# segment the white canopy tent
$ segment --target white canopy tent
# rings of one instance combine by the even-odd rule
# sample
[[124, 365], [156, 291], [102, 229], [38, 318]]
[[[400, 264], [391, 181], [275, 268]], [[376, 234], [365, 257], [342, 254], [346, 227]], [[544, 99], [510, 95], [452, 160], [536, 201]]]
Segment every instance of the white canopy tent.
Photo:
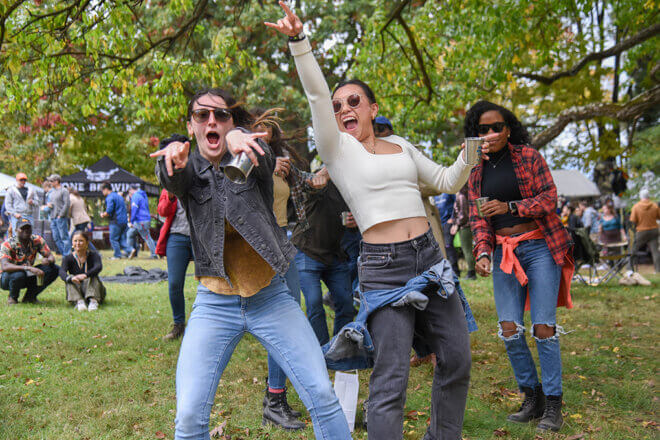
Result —
[[570, 199], [599, 197], [601, 194], [595, 183], [590, 180], [578, 170], [550, 170], [558, 192], [558, 195]]

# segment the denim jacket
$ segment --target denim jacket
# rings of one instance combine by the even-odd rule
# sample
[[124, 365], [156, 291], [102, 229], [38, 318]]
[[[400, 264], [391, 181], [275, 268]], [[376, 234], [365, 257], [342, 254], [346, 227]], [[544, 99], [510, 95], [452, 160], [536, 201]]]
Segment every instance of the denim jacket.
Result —
[[[359, 292], [361, 300], [358, 314], [355, 321], [346, 325], [326, 344], [322, 348], [329, 369], [344, 371], [354, 369], [364, 369], [373, 367], [373, 342], [368, 332], [366, 323], [369, 316], [373, 311], [390, 304], [394, 307], [412, 306], [419, 310], [424, 310], [428, 304], [428, 295], [435, 293], [445, 298], [457, 292], [460, 298], [465, 314], [469, 333], [478, 329], [470, 307], [449, 262], [444, 259], [417, 277], [411, 279], [401, 288], [386, 290], [374, 290], [363, 293]], [[422, 351], [428, 346], [421, 338], [416, 336], [412, 344], [422, 357], [428, 353]]]
[[[231, 283], [225, 269], [223, 258], [226, 220], [273, 269], [277, 273], [284, 275], [296, 252], [277, 223], [272, 209], [273, 201], [273, 186], [272, 175], [274, 170], [275, 158], [270, 148], [263, 141], [257, 140], [266, 154], [262, 156], [257, 154], [259, 166], [254, 168], [244, 184], [237, 184], [225, 178], [223, 168], [233, 158], [228, 151], [221, 160], [218, 168], [215, 167], [195, 149], [190, 154], [186, 167], [175, 171], [173, 176], [168, 176], [163, 158], [159, 158], [156, 168], [156, 174], [162, 184], [167, 190], [176, 195], [183, 205], [190, 227], [190, 235], [195, 263], [195, 275], [199, 277], [206, 276], [221, 277]], [[161, 141], [161, 148], [181, 137], [174, 137]]]

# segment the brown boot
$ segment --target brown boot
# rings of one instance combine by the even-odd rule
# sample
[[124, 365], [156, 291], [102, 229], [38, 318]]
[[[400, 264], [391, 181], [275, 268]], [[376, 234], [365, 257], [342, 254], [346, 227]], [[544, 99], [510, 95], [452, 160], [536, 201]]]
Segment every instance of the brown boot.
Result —
[[185, 324], [183, 323], [174, 323], [170, 332], [163, 337], [164, 340], [172, 340], [180, 338], [184, 333], [185, 329]]

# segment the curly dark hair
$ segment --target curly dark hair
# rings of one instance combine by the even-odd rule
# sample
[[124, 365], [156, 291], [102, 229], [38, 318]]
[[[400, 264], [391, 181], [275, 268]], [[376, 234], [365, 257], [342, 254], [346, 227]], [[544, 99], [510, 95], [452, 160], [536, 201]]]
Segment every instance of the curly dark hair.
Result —
[[226, 90], [219, 88], [205, 88], [196, 92], [194, 96], [189, 100], [187, 111], [187, 120], [190, 121], [194, 104], [203, 96], [208, 95], [216, 96], [222, 98], [225, 102], [233, 118], [234, 126], [241, 127], [248, 129], [253, 124], [253, 119], [249, 112], [242, 107], [240, 102], [237, 102], [235, 98]]
[[500, 113], [510, 131], [510, 136], [509, 141], [514, 145], [530, 145], [531, 139], [526, 129], [511, 111], [501, 106], [485, 100], [481, 100], [476, 103], [467, 111], [464, 122], [464, 133], [466, 137], [479, 137], [478, 128], [480, 116], [489, 111], [496, 111]]

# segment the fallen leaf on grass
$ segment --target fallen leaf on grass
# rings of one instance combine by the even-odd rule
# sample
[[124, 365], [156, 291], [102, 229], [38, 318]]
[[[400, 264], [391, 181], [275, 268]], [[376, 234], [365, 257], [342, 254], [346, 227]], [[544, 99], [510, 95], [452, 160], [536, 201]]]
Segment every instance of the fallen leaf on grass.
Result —
[[155, 436], [158, 439], [163, 439], [165, 438], [165, 434], [161, 431], [156, 431]]
[[571, 413], [570, 418], [579, 420], [580, 419], [582, 418], [582, 415], [578, 413], [574, 413], [576, 414], [572, 414]]
[[503, 428], [498, 428], [493, 431], [494, 436], [497, 437], [504, 437], [508, 435], [509, 434], [508, 431]]
[[212, 430], [210, 432], [210, 437], [213, 438], [220, 438], [221, 435], [223, 435], [225, 427], [226, 427], [227, 422], [226, 420]]
[[586, 438], [586, 434], [582, 433], [581, 434], [573, 435], [565, 438], [565, 440], [582, 440]]
[[410, 410], [412, 411], [407, 412], [405, 416], [408, 419], [417, 420], [418, 418], [419, 413], [415, 410]]

